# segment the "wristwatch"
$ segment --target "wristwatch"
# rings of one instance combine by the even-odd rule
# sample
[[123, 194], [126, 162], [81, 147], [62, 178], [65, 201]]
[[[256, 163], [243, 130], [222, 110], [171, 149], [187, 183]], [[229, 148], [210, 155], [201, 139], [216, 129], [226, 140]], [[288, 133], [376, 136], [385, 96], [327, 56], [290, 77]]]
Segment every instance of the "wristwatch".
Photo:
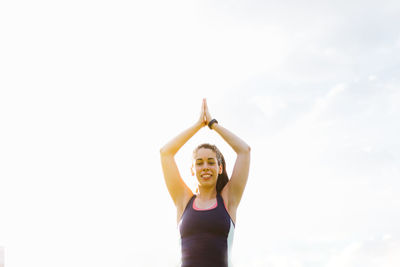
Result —
[[211, 129], [212, 129], [211, 126], [215, 123], [219, 124], [217, 123], [219, 122], [215, 119], [213, 119], [208, 123], [208, 127]]

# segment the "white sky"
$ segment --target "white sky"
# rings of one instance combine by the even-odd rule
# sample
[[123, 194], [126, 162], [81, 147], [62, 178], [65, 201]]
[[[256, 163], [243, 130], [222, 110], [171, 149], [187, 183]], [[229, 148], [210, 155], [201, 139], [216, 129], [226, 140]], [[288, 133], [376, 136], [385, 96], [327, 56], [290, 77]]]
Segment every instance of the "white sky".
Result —
[[[396, 1], [281, 1], [277, 3], [270, 1], [42, 1], [1, 1], [0, 10], [0, 267], [4, 256], [5, 266], [75, 267], [92, 266], [176, 266], [178, 261], [175, 210], [164, 183], [159, 158], [159, 149], [172, 138], [193, 124], [198, 118], [203, 96], [207, 98], [211, 114], [225, 127], [244, 139], [252, 148], [250, 176], [238, 213], [233, 252], [235, 267], [396, 267], [400, 265], [400, 82], [400, 43], [399, 18], [400, 4]], [[180, 150], [176, 157], [181, 174], [191, 184], [190, 167], [192, 149], [201, 142], [216, 143], [224, 153], [230, 174], [235, 160], [234, 151], [215, 133], [204, 128]]]

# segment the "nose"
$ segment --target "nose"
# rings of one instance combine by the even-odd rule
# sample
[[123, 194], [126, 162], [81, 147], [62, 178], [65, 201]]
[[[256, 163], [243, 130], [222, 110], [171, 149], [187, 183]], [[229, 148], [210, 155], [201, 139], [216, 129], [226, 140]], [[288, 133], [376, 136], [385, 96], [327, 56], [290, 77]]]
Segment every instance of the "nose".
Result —
[[210, 166], [207, 166], [207, 165], [203, 167], [203, 172], [210, 172], [211, 170]]
[[210, 168], [207, 164], [203, 167], [203, 171], [209, 171], [210, 169]]

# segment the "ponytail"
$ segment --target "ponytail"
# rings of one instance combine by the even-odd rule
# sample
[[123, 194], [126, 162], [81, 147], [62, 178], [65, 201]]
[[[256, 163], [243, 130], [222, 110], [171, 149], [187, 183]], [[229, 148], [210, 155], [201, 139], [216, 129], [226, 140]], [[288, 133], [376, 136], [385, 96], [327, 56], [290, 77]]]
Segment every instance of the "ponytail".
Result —
[[229, 179], [226, 171], [226, 167], [224, 158], [222, 154], [221, 155], [221, 163], [223, 167], [222, 173], [218, 175], [217, 182], [216, 186], [217, 194], [220, 194], [225, 185], [228, 183]]

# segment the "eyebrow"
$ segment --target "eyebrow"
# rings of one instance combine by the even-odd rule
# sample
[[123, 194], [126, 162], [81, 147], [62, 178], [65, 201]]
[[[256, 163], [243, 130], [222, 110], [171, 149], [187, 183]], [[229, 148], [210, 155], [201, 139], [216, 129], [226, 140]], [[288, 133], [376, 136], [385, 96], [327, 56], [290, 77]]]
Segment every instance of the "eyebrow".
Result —
[[[208, 160], [216, 160], [213, 158], [208, 158]], [[202, 160], [204, 160], [200, 158], [195, 160], [198, 160], [196, 161]]]

